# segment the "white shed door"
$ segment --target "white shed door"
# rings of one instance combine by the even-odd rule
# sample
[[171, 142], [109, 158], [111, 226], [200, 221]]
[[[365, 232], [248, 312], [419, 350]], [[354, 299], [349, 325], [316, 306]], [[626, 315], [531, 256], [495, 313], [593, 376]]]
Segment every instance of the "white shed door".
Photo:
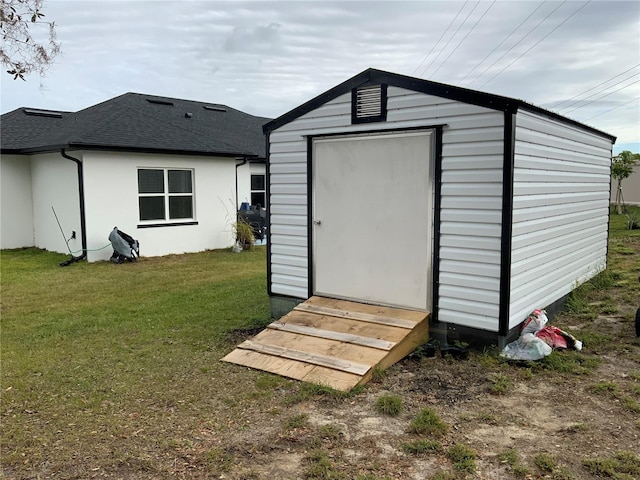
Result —
[[430, 309], [431, 239], [431, 132], [420, 131], [394, 134], [382, 134], [320, 139], [314, 140], [313, 161], [313, 250], [314, 294], [419, 310]]

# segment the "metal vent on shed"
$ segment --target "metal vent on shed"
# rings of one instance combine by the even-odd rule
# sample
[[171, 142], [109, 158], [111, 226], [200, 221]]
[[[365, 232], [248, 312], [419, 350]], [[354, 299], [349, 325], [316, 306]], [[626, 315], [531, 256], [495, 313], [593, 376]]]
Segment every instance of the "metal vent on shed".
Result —
[[352, 91], [352, 123], [357, 123], [381, 121], [386, 120], [386, 85], [378, 84], [371, 84], [358, 87]]
[[376, 86], [364, 87], [357, 89], [356, 97], [357, 96], [356, 102], [357, 116], [358, 118], [373, 117], [379, 116], [381, 112], [381, 85], [374, 85]]

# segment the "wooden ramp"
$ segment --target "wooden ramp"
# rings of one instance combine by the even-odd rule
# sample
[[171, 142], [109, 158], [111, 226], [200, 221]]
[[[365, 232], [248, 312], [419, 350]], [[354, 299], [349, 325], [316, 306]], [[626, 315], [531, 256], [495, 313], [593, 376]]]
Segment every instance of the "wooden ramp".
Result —
[[222, 360], [228, 362], [254, 368], [307, 382], [329, 386], [337, 390], [347, 391], [358, 385], [366, 383], [371, 377], [376, 366], [385, 369], [403, 358], [428, 339], [428, 313], [358, 303], [321, 297], [312, 297], [279, 320], [274, 322], [253, 338], [242, 343]]

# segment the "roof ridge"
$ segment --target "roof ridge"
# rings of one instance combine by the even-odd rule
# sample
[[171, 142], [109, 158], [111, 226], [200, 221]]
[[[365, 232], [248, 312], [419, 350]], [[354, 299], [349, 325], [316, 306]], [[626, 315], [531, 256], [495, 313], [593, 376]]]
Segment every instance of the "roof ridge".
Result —
[[[119, 107], [110, 113], [102, 117], [99, 123], [92, 123], [93, 128], [81, 130], [80, 135], [75, 135], [70, 138], [68, 143], [83, 144], [90, 144], [88, 137], [105, 128], [104, 125], [110, 123], [112, 119], [122, 116], [126, 112], [132, 112], [139, 116], [150, 119], [154, 122], [166, 125], [179, 130], [192, 137], [201, 138], [207, 138], [205, 135], [193, 130], [188, 129], [172, 121], [168, 121], [163, 118], [151, 115], [143, 111], [138, 110], [131, 106], [125, 104], [117, 106]], [[231, 151], [238, 150], [238, 147], [216, 138], [215, 142]], [[250, 153], [248, 152], [237, 152], [240, 153]]]
[[263, 126], [263, 132], [268, 133], [292, 121], [302, 115], [367, 82], [376, 82], [444, 98], [448, 98], [494, 110], [517, 114], [518, 109], [524, 109], [529, 110], [597, 134], [615, 140], [614, 136], [583, 123], [519, 99], [453, 85], [372, 68], [368, 68], [337, 85], [323, 92], [300, 105], [272, 120]]
[[[191, 135], [195, 135], [199, 137], [205, 137], [205, 135], [193, 130], [188, 129], [181, 125], [176, 122], [166, 120], [162, 118], [153, 117], [145, 112], [139, 111], [135, 111], [139, 114], [145, 117], [152, 118], [156, 121], [169, 125], [182, 131], [186, 132]], [[220, 143], [227, 147], [232, 149], [236, 147], [224, 141], [217, 139], [216, 142]], [[132, 107], [127, 106], [123, 107], [128, 110], [133, 110]]]
[[[223, 103], [211, 102], [206, 102], [199, 100], [186, 99], [182, 98], [168, 96], [135, 92], [129, 92], [124, 95], [128, 95], [158, 99], [196, 104], [198, 104], [204, 107], [208, 105], [224, 107], [233, 110], [240, 111]], [[245, 112], [241, 112], [250, 115], [252, 115]]]
[[127, 95], [127, 93], [124, 93], [105, 100], [76, 111], [75, 113], [77, 114], [99, 106], [113, 101], [119, 98], [123, 97]]
[[[208, 112], [201, 108], [212, 104], [204, 102], [128, 92], [75, 112], [61, 112], [56, 123], [37, 116], [24, 115], [22, 107], [3, 117], [11, 127], [2, 138], [2, 147], [6, 149], [13, 145], [18, 150], [39, 150], [56, 149], [63, 145], [94, 149], [99, 148], [138, 151], [138, 150], [199, 153], [205, 155], [231, 155], [264, 157], [265, 144], [261, 126], [271, 119], [260, 117], [217, 103], [226, 113]], [[170, 107], [149, 104], [144, 99], [157, 99], [162, 98], [176, 104]]]

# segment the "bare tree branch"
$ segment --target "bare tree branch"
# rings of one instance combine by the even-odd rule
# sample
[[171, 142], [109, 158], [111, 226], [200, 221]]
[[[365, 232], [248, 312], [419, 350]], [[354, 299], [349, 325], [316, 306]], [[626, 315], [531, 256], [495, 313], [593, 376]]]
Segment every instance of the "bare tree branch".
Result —
[[[8, 68], [7, 73], [17, 79], [25, 80], [26, 75], [34, 73], [44, 76], [56, 57], [61, 53], [60, 46], [56, 39], [55, 23], [43, 20], [44, 15], [41, 11], [43, 0], [0, 0], [0, 36], [2, 40], [0, 47], [0, 59], [4, 67]], [[40, 41], [40, 37], [46, 40]]]

